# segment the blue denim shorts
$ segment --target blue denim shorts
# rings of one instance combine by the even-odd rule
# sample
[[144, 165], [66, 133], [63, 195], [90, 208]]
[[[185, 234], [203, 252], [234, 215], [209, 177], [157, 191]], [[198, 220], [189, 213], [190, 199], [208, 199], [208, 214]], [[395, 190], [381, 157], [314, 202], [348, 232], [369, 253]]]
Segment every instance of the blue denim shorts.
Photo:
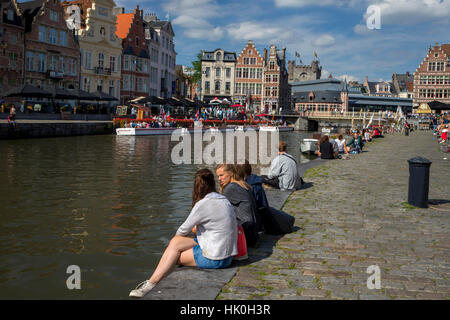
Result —
[[[193, 249], [194, 260], [199, 268], [210, 269], [219, 269], [228, 267], [231, 263], [232, 262], [232, 258], [231, 256], [227, 258], [220, 260], [212, 260], [207, 258], [203, 256], [202, 251], [199, 245], [196, 245]], [[194, 240], [198, 243], [197, 239], [195, 236]]]

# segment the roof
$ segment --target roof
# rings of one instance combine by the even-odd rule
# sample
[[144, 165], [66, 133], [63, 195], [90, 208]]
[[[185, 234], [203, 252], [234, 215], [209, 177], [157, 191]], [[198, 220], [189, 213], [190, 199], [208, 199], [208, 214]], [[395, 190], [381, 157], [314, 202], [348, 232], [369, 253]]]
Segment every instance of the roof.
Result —
[[127, 37], [132, 23], [134, 18], [134, 13], [126, 13], [122, 14], [117, 14], [116, 35], [117, 37], [123, 39]]
[[441, 47], [444, 52], [448, 55], [450, 55], [450, 44], [442, 44]]
[[327, 90], [321, 91], [314, 91], [313, 89], [314, 99], [310, 101], [309, 96], [311, 91], [307, 91], [299, 92], [295, 93], [294, 97], [296, 98], [296, 102], [299, 103], [299, 102], [310, 103], [314, 102], [315, 103], [342, 103], [340, 91], [331, 91]]
[[290, 82], [292, 93], [298, 92], [323, 91], [338, 91], [340, 92], [344, 90], [344, 85], [342, 81], [338, 79], [332, 79], [326, 78], [328, 79], [322, 79], [306, 81], [298, 82]]
[[133, 49], [132, 46], [128, 45], [127, 46], [123, 52], [124, 55], [132, 55], [137, 56], [137, 55]]

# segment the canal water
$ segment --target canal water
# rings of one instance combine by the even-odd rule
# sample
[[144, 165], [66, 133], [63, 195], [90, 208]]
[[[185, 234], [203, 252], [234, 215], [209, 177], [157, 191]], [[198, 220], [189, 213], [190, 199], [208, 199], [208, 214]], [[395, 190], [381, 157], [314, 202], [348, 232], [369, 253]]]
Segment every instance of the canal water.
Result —
[[[170, 141], [170, 136], [124, 137], [106, 135], [24, 140], [0, 141], [0, 299], [127, 299], [130, 290], [150, 276], [170, 239], [189, 214], [194, 173], [205, 166], [197, 165], [174, 165], [171, 160], [171, 149], [176, 143]], [[312, 133], [289, 132], [281, 134], [279, 138], [288, 142], [288, 152], [296, 157], [299, 162], [310, 161], [299, 152], [300, 139], [312, 137]], [[77, 265], [81, 270], [81, 290], [68, 290], [66, 280], [72, 275], [67, 273], [67, 267]], [[262, 172], [257, 166], [254, 173]]]

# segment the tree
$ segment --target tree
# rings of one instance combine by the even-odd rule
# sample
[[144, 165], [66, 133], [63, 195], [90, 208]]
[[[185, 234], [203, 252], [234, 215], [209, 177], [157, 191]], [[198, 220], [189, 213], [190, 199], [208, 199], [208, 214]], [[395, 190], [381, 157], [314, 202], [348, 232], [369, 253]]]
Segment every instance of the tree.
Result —
[[194, 72], [192, 76], [190, 78], [191, 83], [197, 84], [201, 81], [202, 75], [202, 61], [201, 61], [203, 56], [202, 52], [199, 52], [197, 55], [197, 60], [192, 61], [192, 67], [189, 68], [189, 71], [193, 71]]

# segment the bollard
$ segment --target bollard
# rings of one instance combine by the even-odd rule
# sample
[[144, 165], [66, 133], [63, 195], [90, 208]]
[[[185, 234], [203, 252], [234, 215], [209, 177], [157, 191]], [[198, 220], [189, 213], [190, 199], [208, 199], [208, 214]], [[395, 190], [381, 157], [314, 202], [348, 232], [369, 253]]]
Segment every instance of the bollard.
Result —
[[420, 157], [416, 157], [408, 160], [409, 166], [409, 170], [410, 174], [409, 178], [408, 199], [408, 203], [414, 206], [422, 208], [428, 208], [429, 179], [430, 165], [431, 167], [432, 162], [427, 159]]

